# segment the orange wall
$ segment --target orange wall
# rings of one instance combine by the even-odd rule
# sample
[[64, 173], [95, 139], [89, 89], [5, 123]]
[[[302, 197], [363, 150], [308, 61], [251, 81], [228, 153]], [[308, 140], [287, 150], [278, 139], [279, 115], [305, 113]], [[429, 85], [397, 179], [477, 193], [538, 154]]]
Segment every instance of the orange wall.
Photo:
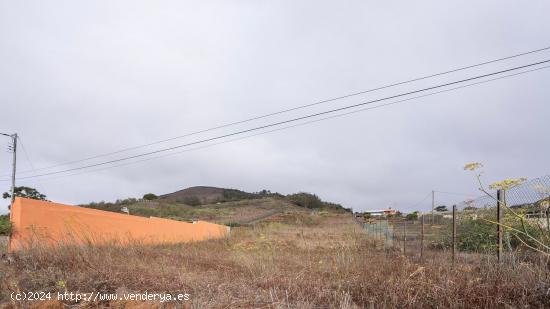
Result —
[[18, 250], [34, 244], [43, 245], [52, 245], [66, 243], [85, 243], [90, 242], [96, 244], [115, 242], [127, 243], [129, 241], [139, 241], [150, 244], [186, 242], [217, 238], [229, 237], [229, 227], [201, 221], [190, 223], [152, 217], [146, 218], [92, 209], [23, 198], [16, 198], [11, 210], [11, 218], [13, 230], [9, 246], [10, 251]]

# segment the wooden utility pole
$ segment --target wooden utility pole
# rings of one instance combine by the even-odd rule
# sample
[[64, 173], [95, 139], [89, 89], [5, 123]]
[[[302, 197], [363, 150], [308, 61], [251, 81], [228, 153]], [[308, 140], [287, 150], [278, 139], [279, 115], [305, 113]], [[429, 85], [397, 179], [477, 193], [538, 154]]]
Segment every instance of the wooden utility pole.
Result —
[[423, 260], [423, 256], [424, 242], [424, 217], [425, 217], [423, 213], [421, 213], [421, 239], [420, 256], [421, 260]]
[[455, 265], [456, 251], [456, 205], [453, 205], [452, 210], [452, 263], [453, 267]]
[[497, 192], [497, 246], [497, 260], [500, 264], [502, 258], [503, 238], [502, 217], [502, 207], [505, 206], [505, 200], [506, 202], [505, 194], [505, 190], [501, 189], [500, 188]]

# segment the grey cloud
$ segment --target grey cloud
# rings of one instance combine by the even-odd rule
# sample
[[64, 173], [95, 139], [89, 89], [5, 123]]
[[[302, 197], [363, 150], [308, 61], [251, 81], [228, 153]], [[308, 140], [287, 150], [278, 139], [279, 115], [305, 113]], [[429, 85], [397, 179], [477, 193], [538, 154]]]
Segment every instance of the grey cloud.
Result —
[[[0, 1], [0, 99], [3, 119], [0, 131], [19, 133], [35, 166], [40, 167], [141, 144], [286, 108], [541, 47], [550, 30], [547, 14], [550, 4], [544, 1], [519, 2], [511, 1], [467, 2], [417, 1], [413, 2], [337, 1], [208, 2], [174, 1], [143, 2], [137, 1], [101, 2], [67, 1]], [[432, 189], [477, 194], [475, 181], [461, 166], [468, 161], [484, 161], [487, 181], [516, 176], [536, 177], [548, 173], [547, 157], [550, 151], [546, 132], [550, 132], [548, 70], [527, 75], [304, 126], [128, 166], [68, 177], [23, 180], [19, 183], [34, 186], [58, 202], [75, 203], [138, 196], [146, 192], [164, 193], [195, 185], [216, 185], [255, 191], [265, 188], [286, 193], [305, 190], [356, 209], [379, 208], [391, 205], [407, 211]], [[506, 64], [496, 64], [485, 68], [378, 92], [309, 109], [315, 111], [355, 103], [477, 73], [505, 68]], [[511, 66], [550, 57], [549, 52], [509, 62]], [[0, 151], [0, 173], [9, 173], [9, 154]], [[19, 170], [30, 169], [21, 153]], [[461, 197], [441, 197], [441, 202], [454, 203]], [[274, 117], [273, 121], [306, 113], [302, 112]], [[165, 144], [169, 146], [194, 140], [189, 138]], [[205, 137], [234, 130], [228, 129], [196, 137]], [[8, 183], [1, 182], [1, 190], [8, 190]], [[414, 207], [428, 209], [429, 202]]]

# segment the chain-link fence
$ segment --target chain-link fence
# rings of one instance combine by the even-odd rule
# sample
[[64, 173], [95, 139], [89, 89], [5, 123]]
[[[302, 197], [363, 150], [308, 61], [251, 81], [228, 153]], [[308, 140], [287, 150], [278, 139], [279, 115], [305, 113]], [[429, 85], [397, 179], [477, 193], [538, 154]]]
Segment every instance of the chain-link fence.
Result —
[[370, 238], [385, 241], [385, 246], [397, 249], [407, 255], [416, 255], [424, 257], [434, 251], [449, 251], [454, 259], [459, 253], [463, 256], [470, 254], [488, 254], [505, 261], [509, 260], [513, 262], [520, 256], [528, 256], [535, 252], [550, 253], [550, 218], [549, 214], [550, 198], [550, 175], [527, 181], [517, 185], [497, 191], [492, 191], [477, 198], [457, 202], [455, 206], [447, 210], [431, 212], [419, 212], [416, 217], [409, 220], [402, 218], [379, 218], [369, 219], [363, 224]]

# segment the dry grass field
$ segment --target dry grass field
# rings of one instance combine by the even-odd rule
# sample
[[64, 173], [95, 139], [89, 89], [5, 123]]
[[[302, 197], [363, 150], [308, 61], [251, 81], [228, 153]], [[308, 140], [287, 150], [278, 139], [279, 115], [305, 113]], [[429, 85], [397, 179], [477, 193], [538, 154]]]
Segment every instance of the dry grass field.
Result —
[[448, 254], [432, 252], [423, 263], [413, 256], [403, 257], [399, 250], [373, 243], [349, 215], [296, 213], [283, 221], [259, 223], [249, 227], [233, 228], [230, 239], [178, 245], [148, 247], [137, 244], [127, 247], [113, 245], [101, 247], [88, 246], [51, 249], [38, 248], [3, 259], [0, 265], [1, 301], [5, 309], [28, 306], [35, 308], [63, 308], [63, 304], [57, 301], [17, 303], [10, 301], [10, 293], [14, 291], [67, 291], [119, 293], [130, 292], [155, 292], [190, 293], [188, 302], [164, 304], [117, 301], [66, 303], [74, 308], [155, 308], [168, 307], [217, 308], [548, 308], [550, 304], [550, 281], [547, 268], [525, 262], [514, 268], [508, 266], [498, 267], [488, 258], [461, 258], [454, 268], [450, 265]]

